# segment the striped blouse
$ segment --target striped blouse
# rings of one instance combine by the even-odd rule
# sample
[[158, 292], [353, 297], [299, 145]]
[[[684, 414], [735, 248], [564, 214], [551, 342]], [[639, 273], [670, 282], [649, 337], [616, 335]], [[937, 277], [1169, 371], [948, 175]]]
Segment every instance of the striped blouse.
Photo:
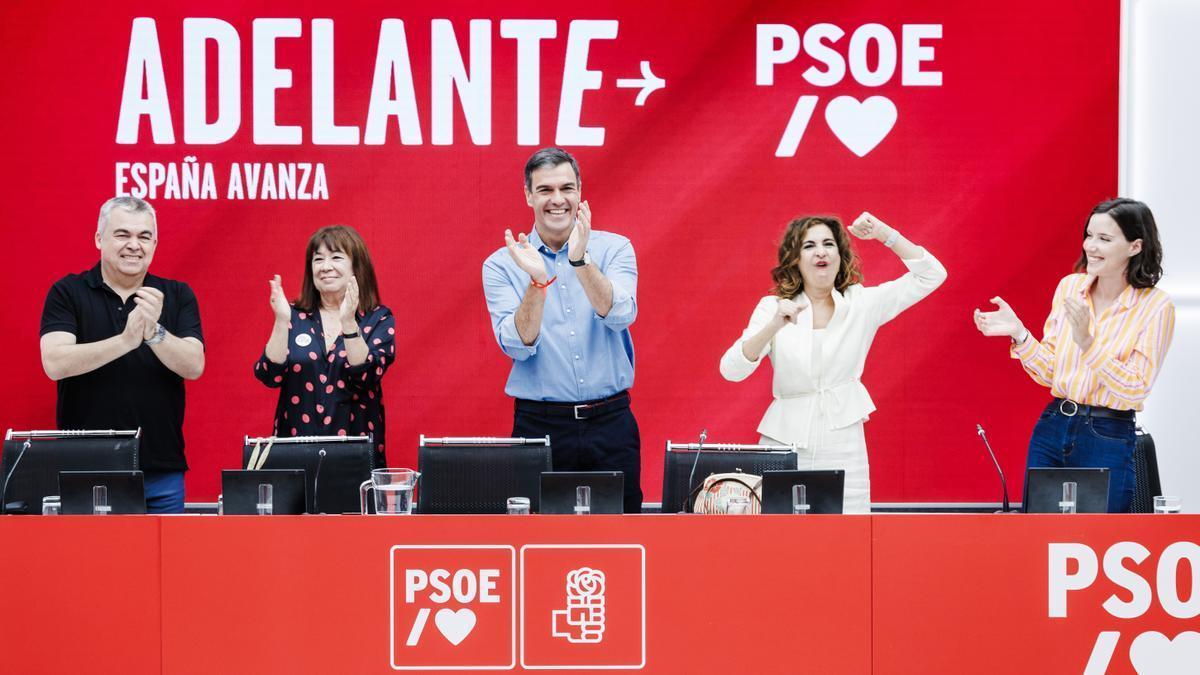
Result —
[[1070, 399], [1078, 403], [1115, 409], [1141, 411], [1170, 345], [1174, 328], [1174, 307], [1167, 293], [1156, 288], [1135, 288], [1129, 285], [1097, 318], [1090, 294], [1085, 299], [1092, 315], [1093, 343], [1087, 352], [1082, 352], [1074, 340], [1064, 304], [1066, 297], [1078, 297], [1084, 293], [1085, 274], [1072, 274], [1063, 278], [1055, 291], [1051, 311], [1045, 323], [1043, 339], [1040, 343], [1030, 335], [1023, 344], [1011, 346], [1011, 356], [1020, 360], [1024, 368], [1037, 383], [1050, 387], [1053, 397]]

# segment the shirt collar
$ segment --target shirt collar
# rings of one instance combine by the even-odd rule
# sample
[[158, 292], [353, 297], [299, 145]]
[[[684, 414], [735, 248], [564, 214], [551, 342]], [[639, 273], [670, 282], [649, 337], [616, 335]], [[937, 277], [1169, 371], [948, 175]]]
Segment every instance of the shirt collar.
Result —
[[1127, 309], [1132, 308], [1135, 302], [1137, 294], [1139, 289], [1137, 289], [1131, 285], [1127, 285], [1126, 287], [1117, 298], [1117, 302]]
[[84, 277], [87, 284], [94, 289], [99, 289], [105, 286], [100, 269], [100, 264], [98, 261], [92, 268], [85, 272]]
[[[87, 284], [94, 289], [110, 288], [104, 281], [99, 261], [94, 266], [85, 272], [83, 276]], [[143, 286], [147, 286], [162, 289], [162, 285], [159, 281], [159, 278], [147, 272], [143, 280]]]
[[567, 251], [567, 244], [564, 244], [559, 251], [552, 250], [541, 238], [535, 225], [531, 229], [530, 233], [527, 235], [527, 239], [534, 248], [550, 256], [554, 256]]

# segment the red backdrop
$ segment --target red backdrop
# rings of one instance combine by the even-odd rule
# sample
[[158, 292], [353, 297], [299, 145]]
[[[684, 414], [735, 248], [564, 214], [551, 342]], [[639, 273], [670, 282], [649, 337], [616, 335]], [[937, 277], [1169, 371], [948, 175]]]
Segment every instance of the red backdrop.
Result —
[[[632, 329], [638, 358], [634, 400], [643, 435], [644, 490], [651, 501], [661, 493], [661, 443], [693, 439], [706, 426], [711, 440], [749, 441], [769, 398], [769, 368], [738, 385], [721, 380], [716, 364], [768, 287], [776, 243], [788, 218], [806, 212], [831, 212], [849, 218], [868, 209], [938, 255], [951, 272], [944, 287], [880, 332], [864, 378], [879, 408], [867, 426], [875, 501], [994, 500], [994, 479], [973, 427], [983, 422], [1018, 490], [1028, 432], [1047, 395], [1009, 361], [1003, 341], [984, 339], [973, 330], [969, 311], [1001, 292], [1038, 334], [1055, 282], [1073, 263], [1085, 213], [1117, 188], [1119, 3], [1019, 1], [987, 7], [937, 0], [886, 2], [728, 3], [698, 11], [694, 4], [603, 2], [580, 12], [524, 2], [365, 3], [207, 3], [203, 16], [221, 19], [238, 38], [241, 124], [226, 142], [189, 144], [184, 116], [184, 9], [156, 6], [153, 16], [174, 143], [152, 136], [150, 117], [134, 115], [136, 143], [117, 142], [132, 27], [147, 8], [120, 0], [101, 9], [60, 2], [0, 9], [0, 32], [7, 72], [0, 90], [7, 130], [0, 218], [11, 246], [2, 343], [12, 369], [0, 399], [0, 425], [21, 428], [54, 427], [54, 386], [40, 369], [37, 330], [44, 293], [56, 278], [94, 265], [93, 227], [99, 203], [115, 193], [120, 162], [212, 163], [216, 198], [150, 197], [160, 213], [160, 245], [151, 271], [190, 282], [200, 301], [207, 343], [207, 372], [188, 388], [189, 499], [214, 499], [221, 469], [238, 465], [242, 434], [269, 434], [275, 393], [254, 382], [249, 371], [270, 330], [267, 278], [280, 272], [289, 293], [297, 292], [304, 244], [312, 230], [330, 223], [350, 223], [364, 233], [379, 271], [383, 298], [399, 317], [398, 361], [385, 380], [391, 464], [414, 465], [417, 435], [507, 435], [512, 405], [502, 392], [509, 364], [494, 343], [481, 292], [480, 263], [501, 243], [504, 228], [526, 229], [532, 221], [520, 188], [522, 163], [536, 146], [564, 142], [579, 159], [596, 226], [630, 236], [640, 259], [639, 316]], [[314, 19], [332, 19], [332, 99], [336, 124], [366, 130], [381, 20], [403, 19], [421, 142], [403, 144], [393, 116], [383, 145], [313, 144]], [[449, 19], [464, 63], [478, 57], [469, 46], [469, 21], [482, 18], [490, 56], [490, 139], [484, 139], [478, 109], [471, 113], [474, 135], [456, 94], [451, 118], [432, 104], [434, 19]], [[255, 144], [255, 85], [265, 100], [267, 77], [255, 77], [255, 18], [298, 17], [301, 37], [275, 40], [274, 67], [291, 70], [291, 86], [275, 91], [276, 124], [300, 126], [299, 145]], [[232, 163], [321, 162], [328, 182], [328, 199], [237, 200], [226, 197]], [[605, 129], [601, 145], [555, 132], [571, 114], [560, 114], [567, 46], [581, 19], [616, 22], [617, 37], [590, 41], [585, 68], [603, 74], [598, 88], [582, 92], [579, 124]], [[502, 37], [502, 20], [531, 18], [553, 21], [556, 37], [540, 40], [540, 134], [529, 144], [517, 143], [518, 40]], [[815, 23], [835, 24], [845, 35], [827, 44], [838, 57], [808, 48], [773, 69], [773, 85], [756, 85], [756, 26], [790, 25], [797, 43]], [[838, 97], [884, 96], [896, 106], [895, 126], [860, 158], [834, 132], [873, 127], [850, 114], [826, 120], [827, 104]], [[815, 111], [792, 157], [775, 154], [800, 96], [816, 96]], [[869, 284], [888, 280], [904, 269], [890, 253], [871, 241], [859, 247]], [[618, 79], [639, 79], [642, 60], [667, 84], [636, 107], [637, 88], [617, 87]], [[207, 45], [207, 122], [218, 122], [217, 44]], [[906, 44], [904, 26], [938, 25], [941, 37], [926, 37]], [[453, 142], [435, 145], [438, 119], [452, 123]], [[849, 53], [852, 66], [831, 86], [812, 84], [834, 76]], [[889, 42], [896, 46], [895, 74], [887, 76]], [[786, 51], [787, 37], [766, 44]]]

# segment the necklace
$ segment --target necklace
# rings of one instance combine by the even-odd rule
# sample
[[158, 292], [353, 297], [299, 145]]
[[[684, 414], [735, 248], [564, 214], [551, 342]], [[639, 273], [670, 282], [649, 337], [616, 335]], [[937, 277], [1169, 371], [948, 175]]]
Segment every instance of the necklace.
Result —
[[328, 342], [329, 341], [335, 340], [340, 333], [340, 322], [336, 321], [333, 321], [333, 332], [330, 332], [327, 325], [325, 313], [321, 312], [322, 324], [322, 331]]

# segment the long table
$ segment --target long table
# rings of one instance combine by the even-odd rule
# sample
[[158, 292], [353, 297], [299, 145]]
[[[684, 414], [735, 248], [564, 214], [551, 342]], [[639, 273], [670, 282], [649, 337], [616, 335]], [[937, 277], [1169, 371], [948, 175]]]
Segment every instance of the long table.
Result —
[[211, 673], [238, 672], [363, 673], [408, 671], [641, 669], [648, 672], [875, 673], [1197, 673], [1200, 651], [1200, 516], [896, 515], [854, 516], [230, 516], [0, 517], [0, 673]]

